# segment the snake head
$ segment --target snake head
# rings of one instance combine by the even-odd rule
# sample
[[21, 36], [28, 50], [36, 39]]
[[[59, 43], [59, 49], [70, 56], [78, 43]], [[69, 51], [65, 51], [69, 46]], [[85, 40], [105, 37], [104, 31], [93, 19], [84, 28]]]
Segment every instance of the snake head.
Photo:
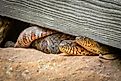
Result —
[[106, 45], [103, 45], [96, 41], [90, 38], [82, 36], [78, 36], [80, 37], [76, 37], [76, 41], [75, 39], [76, 43], [77, 43], [81, 46], [88, 50], [89, 51], [96, 54], [103, 54], [108, 53], [108, 51], [107, 47], [104, 46]]
[[90, 44], [97, 45], [98, 46], [97, 42], [90, 38], [83, 36], [78, 36], [77, 38], [76, 36], [76, 41], [79, 45], [83, 45], [88, 44], [89, 45]]

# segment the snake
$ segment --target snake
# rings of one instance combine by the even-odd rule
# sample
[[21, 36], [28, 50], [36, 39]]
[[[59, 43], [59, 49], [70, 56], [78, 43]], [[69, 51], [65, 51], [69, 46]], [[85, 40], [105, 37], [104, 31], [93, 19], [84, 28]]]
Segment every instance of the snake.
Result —
[[58, 32], [54, 30], [43, 28], [36, 26], [33, 26], [29, 27], [22, 31], [19, 36], [16, 43], [15, 43], [14, 47], [20, 47], [24, 48], [31, 47], [41, 51], [48, 54], [52, 53], [53, 54], [65, 53], [65, 55], [73, 55], [78, 56], [76, 55], [87, 56], [96, 56], [108, 54], [109, 52], [108, 48], [106, 46], [102, 45], [96, 41], [94, 41], [94, 40], [84, 36], [77, 36], [77, 37], [70, 35], [64, 33]]
[[46, 36], [50, 35], [54, 33], [56, 33], [56, 31], [48, 29], [41, 28], [36, 26], [31, 26], [33, 27], [29, 27], [23, 30], [20, 34], [18, 38], [16, 43], [15, 43], [14, 47], [16, 47], [21, 48], [19, 47], [24, 48], [25, 48], [29, 47], [32, 42], [37, 39], [42, 38]]
[[37, 40], [36, 40], [32, 43], [32, 47], [36, 48], [36, 49], [44, 52], [48, 54], [50, 54], [48, 53], [57, 54], [61, 52], [59, 49], [59, 45], [63, 40], [70, 39], [74, 39], [74, 37], [72, 36], [61, 33], [55, 33], [57, 34], [53, 34], [42, 39], [41, 38]]
[[116, 57], [115, 57], [114, 53], [111, 53], [111, 52], [107, 46], [100, 43], [90, 38], [83, 36], [78, 36], [74, 39], [76, 40], [65, 40], [60, 43], [59, 46], [60, 51], [65, 53], [67, 55], [74, 55], [89, 56], [97, 56], [98, 54], [99, 58], [101, 58], [107, 60], [114, 60], [118, 58]]
[[95, 55], [95, 54], [85, 49], [79, 45], [73, 40], [63, 40], [59, 45], [59, 50], [67, 55], [84, 55], [82, 56], [87, 55], [85, 56], [90, 55]]
[[75, 55], [73, 54], [78, 55], [96, 55], [109, 53], [108, 49], [107, 49], [102, 46], [101, 46], [95, 41], [89, 38], [82, 36], [78, 37], [76, 37], [75, 40], [64, 40], [64, 41], [60, 43], [59, 48], [62, 52], [66, 52], [69, 56], [69, 53], [71, 55]]
[[[46, 54], [51, 53], [56, 54], [60, 52], [58, 45], [59, 45], [61, 41], [66, 39], [70, 39], [74, 38], [73, 36], [64, 34], [60, 32], [57, 33], [56, 31], [39, 27], [35, 26], [32, 25], [32, 26], [25, 29], [21, 32], [17, 40], [17, 41], [14, 46], [16, 48], [24, 48], [31, 47], [31, 46], [36, 49], [46, 53], [48, 53]], [[10, 42], [6, 43], [6, 45], [10, 44], [8, 43]]]

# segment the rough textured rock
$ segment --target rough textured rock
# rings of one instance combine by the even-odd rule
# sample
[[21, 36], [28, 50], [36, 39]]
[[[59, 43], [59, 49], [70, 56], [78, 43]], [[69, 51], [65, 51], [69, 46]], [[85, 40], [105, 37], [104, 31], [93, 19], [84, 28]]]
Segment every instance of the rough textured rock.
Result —
[[0, 15], [9, 17], [13, 18], [30, 23], [31, 23], [44, 27], [57, 30], [66, 33], [73, 35], [79, 35], [86, 36], [95, 40], [102, 43], [116, 47], [121, 49], [121, 1], [119, 0], [21, 0], [0, 0]]
[[0, 81], [120, 81], [121, 75], [121, 61], [117, 59], [118, 60], [104, 60], [100, 59], [96, 56], [64, 56], [63, 54], [57, 55], [49, 54], [45, 54], [39, 51], [32, 49], [13, 48], [9, 48], [3, 49], [1, 47], [0, 52]]

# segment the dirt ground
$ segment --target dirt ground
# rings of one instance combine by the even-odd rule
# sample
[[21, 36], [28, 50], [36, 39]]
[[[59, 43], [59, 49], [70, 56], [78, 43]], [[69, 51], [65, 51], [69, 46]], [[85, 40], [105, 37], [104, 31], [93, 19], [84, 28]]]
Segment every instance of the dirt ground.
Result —
[[45, 54], [39, 51], [32, 49], [13, 48], [0, 48], [0, 81], [121, 81], [121, 62], [119, 59], [115, 60], [106, 60], [98, 58], [98, 56], [65, 56], [62, 54], [57, 55], [53, 54]]

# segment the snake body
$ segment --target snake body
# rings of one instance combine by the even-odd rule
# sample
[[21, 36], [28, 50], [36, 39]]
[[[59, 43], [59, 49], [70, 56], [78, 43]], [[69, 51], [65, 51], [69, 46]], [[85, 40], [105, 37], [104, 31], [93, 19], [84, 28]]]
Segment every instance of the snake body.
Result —
[[84, 55], [82, 56], [87, 55], [94, 55], [96, 54], [92, 53], [84, 48], [80, 46], [73, 40], [66, 40], [62, 41], [59, 45], [59, 48], [61, 52], [63, 52], [67, 55]]
[[76, 43], [80, 45], [89, 51], [96, 54], [105, 54], [109, 53], [109, 51], [107, 47], [103, 45], [100, 44], [92, 39], [82, 36], [78, 37], [76, 37]]
[[103, 55], [109, 53], [109, 51], [106, 47], [95, 41], [94, 40], [87, 37], [79, 36], [81, 37], [76, 37], [76, 38], [73, 36], [58, 32], [57, 32], [53, 30], [42, 28], [41, 28], [37, 26], [34, 26], [27, 28], [23, 31], [22, 32], [19, 36], [15, 45], [13, 46], [16, 47], [28, 47], [32, 46], [32, 47], [37, 49], [38, 50], [39, 50], [48, 54], [51, 53], [53, 54], [57, 54], [61, 52], [65, 53], [67, 55], [84, 55], [82, 56], [87, 55], [85, 56], [90, 55], [101, 55], [99, 54]]
[[56, 32], [55, 31], [48, 29], [42, 28], [35, 26], [31, 26], [33, 27], [29, 27], [25, 29], [25, 30], [21, 32], [14, 47], [29, 47], [32, 42], [37, 39], [42, 38], [44, 37], [52, 34]]
[[74, 40], [66, 40], [60, 43], [59, 49], [63, 52], [64, 52], [69, 55], [96, 55], [103, 54], [101, 55], [108, 53], [109, 53], [108, 49], [102, 46], [98, 43], [92, 39], [86, 37], [80, 36], [82, 37], [76, 37], [76, 39]]
[[66, 39], [72, 39], [73, 37], [72, 36], [61, 33], [55, 33], [57, 34], [53, 34], [42, 39], [35, 40], [32, 44], [33, 47], [37, 49], [46, 53], [49, 53], [56, 54], [60, 53], [59, 46], [59, 45], [61, 42], [62, 41]]

